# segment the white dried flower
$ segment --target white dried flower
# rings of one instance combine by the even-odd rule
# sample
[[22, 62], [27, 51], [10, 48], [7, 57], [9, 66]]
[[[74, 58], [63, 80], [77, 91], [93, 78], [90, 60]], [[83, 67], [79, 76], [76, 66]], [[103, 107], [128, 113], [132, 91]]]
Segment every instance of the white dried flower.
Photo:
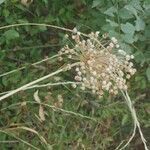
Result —
[[130, 58], [133, 59], [134, 59], [134, 55], [131, 55]]
[[70, 47], [67, 45], [65, 46], [63, 51], [65, 51], [65, 56], [68, 56], [70, 59], [70, 55], [74, 58], [70, 60], [75, 60], [81, 63], [76, 67], [76, 73], [75, 80], [81, 82], [81, 89], [85, 91], [85, 88], [89, 89], [94, 93], [98, 94], [99, 97], [103, 96], [104, 92], [107, 91], [112, 94], [117, 95], [119, 90], [126, 90], [127, 86], [126, 79], [129, 79], [136, 71], [137, 70], [133, 68], [133, 63], [129, 61], [134, 58], [133, 55], [129, 55], [124, 51], [120, 49], [116, 52], [116, 47], [119, 47], [116, 38], [112, 37], [111, 41], [108, 43], [107, 39], [105, 45], [105, 41], [100, 42], [98, 38], [98, 32], [95, 33], [93, 32], [89, 34], [89, 38], [85, 40], [85, 39], [81, 38], [81, 36], [79, 32], [77, 34], [77, 31], [73, 38], [75, 45], [74, 47]]
[[73, 29], [73, 33], [75, 33], [75, 35], [78, 31], [76, 27]]
[[81, 35], [81, 34], [78, 30], [77, 35]]
[[118, 44], [116, 44], [116, 48], [119, 48], [121, 46]]
[[126, 55], [126, 52], [120, 49], [117, 51], [122, 55]]
[[65, 34], [64, 38], [65, 36], [65, 39], [68, 39], [69, 35], [67, 34]]
[[112, 48], [115, 46], [113, 45], [115, 44], [111, 43], [108, 45]]
[[114, 44], [117, 44], [118, 42], [118, 40], [114, 37], [111, 38], [111, 39]]
[[76, 88], [77, 86], [74, 82], [72, 85], [73, 88]]

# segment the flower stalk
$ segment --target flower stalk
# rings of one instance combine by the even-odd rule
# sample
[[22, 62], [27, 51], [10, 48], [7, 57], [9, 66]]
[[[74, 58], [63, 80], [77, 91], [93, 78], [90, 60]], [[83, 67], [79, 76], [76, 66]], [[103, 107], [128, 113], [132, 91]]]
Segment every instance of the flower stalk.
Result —
[[131, 113], [133, 119], [134, 125], [134, 127], [132, 135], [126, 144], [121, 148], [118, 150], [122, 150], [126, 147], [127, 147], [134, 137], [136, 133], [136, 129], [138, 128], [139, 133], [143, 144], [145, 149], [145, 150], [149, 150], [148, 149], [146, 142], [146, 139], [145, 139], [143, 134], [141, 128], [137, 115], [135, 109], [129, 96], [127, 91], [121, 91], [123, 96], [124, 96], [125, 99], [128, 107]]

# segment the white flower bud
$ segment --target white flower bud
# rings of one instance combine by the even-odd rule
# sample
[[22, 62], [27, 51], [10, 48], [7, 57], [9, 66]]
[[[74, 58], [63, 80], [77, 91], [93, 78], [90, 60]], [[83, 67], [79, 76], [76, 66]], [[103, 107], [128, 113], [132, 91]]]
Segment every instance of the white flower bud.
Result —
[[77, 86], [74, 82], [72, 85], [73, 88], [76, 88]]
[[126, 55], [126, 59], [127, 61], [130, 60], [130, 56], [128, 55]]
[[76, 27], [73, 29], [73, 33], [77, 34], [75, 33], [77, 33], [77, 28]]
[[72, 55], [68, 55], [68, 58], [71, 59], [72, 57]]
[[121, 46], [118, 44], [116, 44], [116, 48], [119, 48]]
[[134, 59], [134, 55], [129, 56], [132, 58], [130, 59]]
[[65, 34], [64, 38], [65, 36], [65, 39], [68, 39], [69, 35], [68, 37], [68, 34]]
[[123, 50], [119, 49], [118, 52], [123, 55], [126, 55], [126, 52]]
[[130, 79], [131, 75], [130, 77], [130, 74], [127, 74], [126, 77], [128, 79]]
[[112, 48], [115, 46], [113, 45], [115, 44], [111, 43], [108, 45]]
[[78, 75], [81, 76], [83, 74], [79, 71], [78, 70]]
[[116, 38], [114, 37], [111, 38], [112, 42], [116, 44], [118, 42]]
[[81, 31], [80, 33], [78, 30], [77, 35], [81, 35]]

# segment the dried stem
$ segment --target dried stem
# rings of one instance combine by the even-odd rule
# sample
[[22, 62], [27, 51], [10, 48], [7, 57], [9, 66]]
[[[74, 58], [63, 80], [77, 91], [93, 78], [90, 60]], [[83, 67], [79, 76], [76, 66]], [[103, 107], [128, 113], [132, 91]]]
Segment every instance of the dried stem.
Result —
[[[52, 86], [62, 85], [75, 84], [80, 84], [80, 82], [77, 82], [68, 81], [64, 82], [60, 82], [54, 83], [49, 83], [40, 85], [36, 85], [30, 86], [26, 88], [22, 89], [22, 91], [35, 88], [49, 87]], [[3, 95], [11, 92], [15, 90], [11, 90], [9, 91], [5, 91], [7, 92], [0, 93], [0, 95]]]
[[[43, 26], [57, 29], [69, 32], [74, 33], [74, 30], [73, 30], [66, 28], [58, 26], [48, 24], [42, 23], [19, 23], [21, 24], [16, 24], [8, 25], [0, 27], [0, 30], [9, 28], [13, 27], [24, 26]], [[88, 35], [83, 33], [81, 33], [83, 36], [88, 37]]]
[[137, 127], [140, 134], [141, 139], [144, 145], [145, 150], [148, 150], [148, 148], [146, 144], [146, 139], [145, 139], [141, 129], [140, 124], [138, 120], [138, 117], [137, 117], [135, 109], [132, 103], [127, 91], [121, 91], [123, 95], [130, 110], [134, 123], [134, 127], [132, 135], [126, 144], [121, 148], [117, 147], [119, 148], [116, 149], [120, 148], [118, 149], [121, 150], [128, 146], [130, 142], [131, 142], [134, 137], [136, 132], [136, 129]]
[[[50, 60], [59, 56], [61, 55], [58, 54], [56, 55], [55, 55], [51, 57], [49, 57], [40, 61], [36, 62], [32, 64], [31, 65], [31, 66], [35, 66], [44, 62]], [[26, 68], [26, 66], [24, 66], [19, 68], [18, 68], [8, 72], [1, 74], [0, 77], [8, 75], [17, 71], [18, 71], [22, 70]]]
[[[20, 91], [24, 90], [26, 88], [31, 86], [44, 80], [55, 75], [68, 69], [68, 67], [69, 66], [66, 66], [54, 72], [40, 78], [31, 82], [20, 87], [15, 90], [14, 90], [11, 92], [0, 97], [0, 101], [4, 100], [4, 99], [9, 97], [19, 92]], [[71, 64], [69, 67], [70, 68], [71, 68], [79, 64], [80, 63], [73, 63], [75, 64]]]

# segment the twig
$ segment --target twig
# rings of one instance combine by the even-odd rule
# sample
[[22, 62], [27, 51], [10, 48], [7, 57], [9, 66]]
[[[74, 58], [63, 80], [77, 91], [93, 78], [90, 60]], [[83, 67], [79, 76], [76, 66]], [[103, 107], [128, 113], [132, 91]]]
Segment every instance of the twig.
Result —
[[[0, 101], [1, 101], [11, 96], [16, 93], [18, 93], [18, 92], [23, 90], [24, 89], [33, 85], [46, 79], [55, 75], [68, 69], [68, 67], [67, 65], [66, 67], [64, 67], [54, 72], [40, 78], [31, 82], [20, 87], [15, 90], [14, 90], [11, 92], [4, 95], [0, 97]], [[73, 63], [75, 64], [71, 64], [69, 67], [70, 68], [71, 68], [79, 64], [80, 63]]]
[[[43, 62], [50, 60], [59, 56], [61, 55], [58, 54], [53, 56], [42, 60], [34, 63], [32, 64], [31, 65], [31, 66], [35, 66]], [[18, 68], [8, 72], [1, 74], [0, 77], [8, 75], [17, 71], [19, 71], [27, 67], [25, 66]]]
[[[78, 84], [80, 84], [80, 82], [77, 82], [67, 81], [65, 82], [61, 82], [53, 83], [49, 83], [40, 85], [36, 85], [30, 86], [26, 88], [25, 87], [22, 91], [31, 89], [35, 88], [39, 88], [53, 86], [62, 85], [75, 84], [73, 83]], [[11, 92], [15, 90], [11, 90], [9, 91], [5, 91], [7, 92], [0, 93], [0, 95], [3, 95]]]
[[136, 132], [136, 128], [138, 128], [141, 138], [142, 141], [144, 145], [145, 150], [148, 150], [148, 148], [146, 144], [146, 141], [144, 137], [141, 129], [140, 124], [137, 117], [135, 109], [132, 103], [127, 91], [121, 91], [124, 97], [129, 108], [131, 112], [132, 117], [134, 122], [134, 127], [132, 135], [126, 144], [121, 148], [119, 148], [120, 144], [116, 149], [117, 150], [117, 149], [122, 150], [126, 147], [127, 147], [134, 137]]
[[[0, 27], [0, 30], [9, 28], [13, 27], [24, 26], [43, 26], [57, 29], [69, 32], [74, 33], [74, 30], [73, 30], [66, 28], [54, 25], [42, 23], [21, 23], [19, 24], [15, 24], [3, 26]], [[81, 33], [81, 35], [86, 36], [84, 37], [89, 37], [87, 34]]]

